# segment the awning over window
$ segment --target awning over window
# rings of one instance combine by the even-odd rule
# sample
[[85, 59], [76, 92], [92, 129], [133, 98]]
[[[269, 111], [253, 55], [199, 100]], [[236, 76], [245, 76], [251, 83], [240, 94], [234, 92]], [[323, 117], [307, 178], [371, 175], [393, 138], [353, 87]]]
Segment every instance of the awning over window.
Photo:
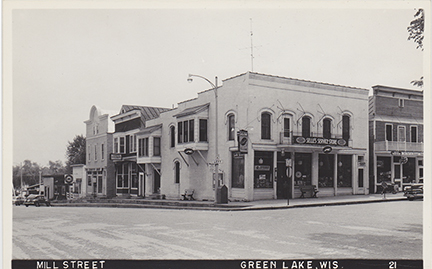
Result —
[[182, 117], [195, 114], [205, 110], [208, 109], [208, 108], [210, 104], [208, 103], [203, 105], [187, 108], [185, 109], [179, 113], [172, 116], [179, 118], [180, 117]]
[[145, 128], [136, 134], [139, 135], [150, 134], [157, 130], [161, 129], [162, 128], [162, 124], [157, 125], [153, 126], [152, 126]]

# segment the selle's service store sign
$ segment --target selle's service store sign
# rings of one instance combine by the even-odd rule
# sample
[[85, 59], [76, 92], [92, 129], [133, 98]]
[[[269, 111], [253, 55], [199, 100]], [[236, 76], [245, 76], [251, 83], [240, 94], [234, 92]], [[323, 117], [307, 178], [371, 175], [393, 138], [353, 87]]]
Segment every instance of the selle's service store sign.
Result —
[[299, 144], [316, 145], [320, 145], [339, 146], [348, 146], [347, 140], [343, 139], [326, 138], [318, 137], [310, 137], [294, 136], [294, 144]]

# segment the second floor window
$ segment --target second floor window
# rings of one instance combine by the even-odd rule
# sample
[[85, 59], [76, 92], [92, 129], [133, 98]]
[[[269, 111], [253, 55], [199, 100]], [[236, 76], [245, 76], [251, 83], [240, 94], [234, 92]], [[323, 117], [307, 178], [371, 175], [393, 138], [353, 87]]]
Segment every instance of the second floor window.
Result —
[[171, 147], [175, 147], [175, 128], [176, 127], [172, 126], [170, 128], [170, 145]]
[[160, 137], [154, 137], [153, 140], [153, 156], [160, 156], [161, 154], [161, 150], [160, 145], [161, 147]]
[[207, 119], [200, 119], [199, 122], [199, 141], [202, 142], [206, 142], [208, 141], [207, 132]]
[[401, 142], [406, 142], [406, 131], [405, 126], [399, 125], [398, 128], [398, 141]]
[[393, 141], [393, 126], [390, 124], [386, 124], [385, 127], [385, 140], [388, 141]]
[[118, 153], [118, 146], [119, 146], [118, 142], [118, 138], [114, 138], [114, 153]]
[[417, 127], [418, 126], [411, 126], [411, 142], [415, 143], [418, 142]]
[[235, 140], [235, 118], [234, 114], [230, 114], [228, 117], [228, 140]]
[[104, 160], [105, 152], [104, 144], [101, 144], [101, 159]]
[[194, 132], [195, 128], [194, 124], [194, 120], [193, 119], [191, 120], [185, 120], [187, 121], [178, 122], [178, 143], [181, 143], [194, 142]]
[[344, 115], [342, 119], [342, 138], [348, 142], [348, 141], [350, 138], [350, 116], [346, 115]]
[[331, 138], [331, 120], [327, 118], [323, 120], [323, 137], [328, 139]]
[[178, 143], [183, 143], [183, 122], [178, 122]]
[[290, 137], [290, 118], [285, 117], [284, 119], [283, 117], [283, 137]]
[[145, 157], [149, 156], [148, 149], [148, 144], [149, 138], [143, 138], [138, 140], [138, 155], [141, 157]]
[[119, 149], [119, 153], [125, 153], [125, 137], [120, 137]]
[[305, 137], [310, 137], [311, 135], [311, 130], [310, 126], [311, 122], [311, 118], [307, 116], [304, 116], [302, 119], [302, 136]]
[[97, 145], [94, 146], [94, 152], [95, 150], [94, 155], [95, 160], [97, 160]]
[[129, 139], [129, 150], [132, 154], [132, 152], [136, 152], [137, 148], [136, 150], [136, 135], [131, 135]]
[[271, 139], [271, 125], [270, 127], [271, 119], [271, 114], [267, 112], [265, 112], [261, 114], [261, 139]]
[[189, 128], [188, 121], [184, 121], [183, 124], [183, 134], [184, 134], [183, 138], [183, 142], [188, 142], [189, 140]]

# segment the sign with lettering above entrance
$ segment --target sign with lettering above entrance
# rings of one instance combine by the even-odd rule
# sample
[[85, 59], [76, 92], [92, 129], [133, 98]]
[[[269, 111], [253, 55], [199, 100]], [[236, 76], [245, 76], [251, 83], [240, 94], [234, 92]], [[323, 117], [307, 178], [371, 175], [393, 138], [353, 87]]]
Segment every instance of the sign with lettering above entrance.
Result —
[[315, 145], [344, 146], [348, 146], [348, 144], [346, 140], [342, 139], [329, 138], [315, 137], [310, 137], [294, 136], [294, 143], [296, 144]]
[[110, 159], [114, 161], [115, 160], [122, 160], [122, 154], [116, 153], [111, 153], [110, 155]]

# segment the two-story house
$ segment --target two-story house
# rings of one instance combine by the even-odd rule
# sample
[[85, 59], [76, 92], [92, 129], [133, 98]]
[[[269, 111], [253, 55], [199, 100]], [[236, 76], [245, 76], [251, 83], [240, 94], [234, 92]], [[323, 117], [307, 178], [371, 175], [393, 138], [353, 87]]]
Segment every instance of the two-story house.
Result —
[[413, 183], [423, 182], [423, 145], [424, 139], [423, 135], [424, 131], [423, 118], [423, 92], [418, 90], [403, 89], [399, 88], [378, 85], [373, 87], [373, 94], [369, 99], [369, 126], [370, 158], [371, 162], [370, 169], [370, 178], [371, 192], [376, 192], [381, 190], [381, 183], [384, 181], [391, 182], [397, 185], [401, 191], [407, 186]]

